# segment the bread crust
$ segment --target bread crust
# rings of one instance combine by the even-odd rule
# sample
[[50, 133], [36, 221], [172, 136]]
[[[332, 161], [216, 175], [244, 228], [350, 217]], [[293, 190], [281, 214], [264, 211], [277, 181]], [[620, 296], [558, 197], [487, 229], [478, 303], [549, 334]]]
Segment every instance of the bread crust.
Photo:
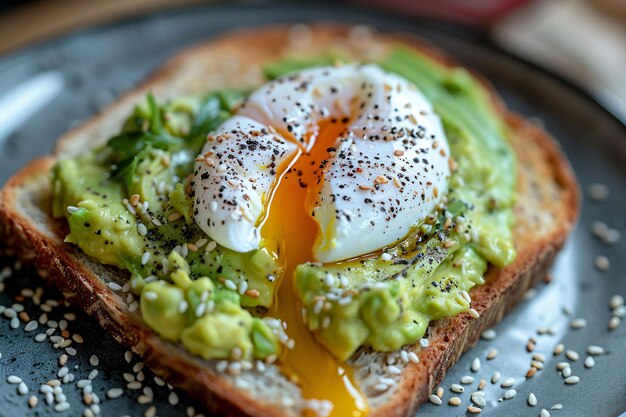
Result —
[[[59, 287], [72, 303], [79, 305], [120, 342], [142, 356], [149, 367], [175, 385], [188, 392], [208, 408], [232, 415], [267, 416], [292, 416], [300, 413], [303, 398], [293, 394], [294, 404], [280, 404], [281, 393], [271, 401], [237, 385], [237, 380], [217, 373], [212, 362], [201, 360], [186, 353], [180, 346], [161, 339], [143, 322], [138, 314], [131, 314], [119, 295], [107, 287], [107, 279], [124, 279], [124, 275], [111, 268], [94, 269], [94, 265], [73, 247], [63, 243], [63, 225], [46, 216], [50, 193], [48, 174], [57, 159], [75, 154], [77, 148], [86, 149], [100, 143], [116, 129], [135, 103], [150, 89], [159, 97], [168, 97], [218, 85], [217, 81], [200, 86], [193, 82], [182, 82], [199, 69], [216, 70], [203, 60], [244, 50], [247, 56], [238, 59], [254, 66], [279, 58], [290, 50], [280, 46], [293, 34], [286, 25], [238, 32], [183, 51], [158, 70], [146, 83], [123, 96], [107, 110], [65, 135], [56, 146], [55, 154], [30, 163], [7, 182], [0, 195], [0, 218], [7, 243], [21, 259], [34, 263], [42, 276]], [[517, 218], [514, 234], [518, 255], [512, 265], [503, 269], [490, 267], [486, 275], [487, 283], [471, 290], [472, 305], [481, 315], [475, 320], [466, 313], [432, 323], [429, 327], [429, 347], [421, 349], [418, 344], [408, 348], [419, 353], [420, 363], [406, 365], [397, 384], [383, 395], [368, 395], [372, 409], [371, 416], [382, 417], [410, 416], [428, 396], [461, 354], [475, 343], [481, 332], [501, 319], [522, 297], [525, 292], [544, 277], [575, 223], [579, 212], [579, 190], [570, 166], [556, 143], [539, 127], [508, 111], [495, 92], [486, 81], [481, 79], [489, 89], [494, 103], [509, 127], [513, 146], [519, 161], [518, 192], [520, 197], [515, 209]], [[372, 53], [384, 55], [393, 46], [401, 43], [424, 52], [444, 65], [455, 65], [452, 59], [426, 43], [404, 34], [368, 34], [367, 52], [349, 28], [341, 25], [319, 24], [310, 27], [308, 51], [313, 54], [339, 47], [358, 58], [369, 57]], [[226, 84], [237, 85], [245, 81], [260, 82], [259, 73], [230, 74]], [[298, 393], [297, 387], [287, 385], [287, 380], [277, 385], [287, 394]], [[356, 379], [367, 394], [367, 377]]]

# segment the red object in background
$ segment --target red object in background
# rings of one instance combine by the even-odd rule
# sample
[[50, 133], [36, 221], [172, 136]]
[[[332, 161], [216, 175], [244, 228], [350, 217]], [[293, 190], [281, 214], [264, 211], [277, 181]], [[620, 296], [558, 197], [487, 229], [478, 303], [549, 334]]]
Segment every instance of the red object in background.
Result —
[[488, 25], [496, 21], [513, 10], [530, 2], [532, 0], [352, 0], [362, 5], [394, 11], [413, 14], [417, 16], [429, 17], [446, 20], [450, 20], [473, 25]]

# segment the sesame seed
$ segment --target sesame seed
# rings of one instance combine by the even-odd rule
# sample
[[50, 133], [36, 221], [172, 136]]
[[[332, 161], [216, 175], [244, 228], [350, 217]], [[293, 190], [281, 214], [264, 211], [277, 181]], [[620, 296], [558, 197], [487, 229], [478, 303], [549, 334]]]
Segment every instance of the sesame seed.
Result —
[[148, 262], [150, 258], [151, 254], [148, 252], [144, 252], [141, 258], [141, 263], [142, 265], [146, 265]]
[[120, 291], [122, 290], [122, 286], [114, 282], [109, 282], [108, 285], [109, 288], [115, 291]]
[[126, 351], [124, 355], [125, 359], [127, 363], [130, 363], [132, 360], [133, 355], [131, 351]]
[[484, 389], [487, 383], [487, 381], [483, 379], [481, 379], [478, 386], [478, 389]]
[[62, 402], [60, 403], [55, 405], [54, 410], [57, 412], [61, 412], [66, 411], [70, 409], [70, 403], [66, 402]]
[[448, 404], [454, 406], [459, 406], [461, 403], [461, 399], [458, 397], [453, 397], [449, 399]]
[[567, 350], [565, 354], [565, 355], [569, 360], [573, 361], [577, 361], [579, 358], [579, 354], [575, 351], [571, 350]]
[[589, 356], [585, 358], [584, 365], [587, 368], [591, 368], [595, 366], [595, 361], [593, 357], [591, 356]]
[[530, 367], [525, 376], [527, 378], [532, 378], [536, 373], [537, 372], [537, 368], [534, 367]]
[[529, 405], [532, 406], [536, 406], [537, 404], [537, 399], [534, 393], [530, 393], [527, 400]]
[[120, 388], [110, 388], [106, 393], [107, 397], [111, 399], [114, 399], [119, 397], [122, 396], [124, 391]]
[[550, 413], [547, 410], [543, 409], [542, 409], [539, 415], [539, 417], [550, 417]]
[[59, 359], [59, 365], [63, 367], [67, 363], [68, 357], [66, 354], [62, 354]]
[[531, 366], [539, 370], [543, 369], [543, 363], [539, 361], [531, 361]]
[[508, 378], [507, 378], [501, 383], [501, 387], [503, 388], [507, 388], [513, 386], [515, 383], [515, 379], [510, 377]]
[[494, 384], [500, 379], [501, 375], [498, 371], [495, 371], [491, 378], [491, 383]]
[[237, 286], [236, 285], [232, 280], [228, 279], [227, 278], [224, 282], [224, 285], [229, 289], [235, 291], [237, 290]]
[[409, 360], [414, 363], [419, 363], [419, 359], [416, 353], [414, 352], [409, 352], [408, 355]]
[[469, 413], [476, 414], [481, 413], [482, 410], [480, 408], [473, 406], [469, 406], [468, 405], [467, 410]]
[[144, 236], [146, 236], [148, 232], [146, 227], [143, 223], [139, 223], [137, 226], [137, 228], [139, 235]]
[[132, 381], [127, 383], [127, 388], [133, 390], [138, 390], [142, 388], [142, 383], [139, 381]]
[[450, 389], [452, 392], [459, 393], [463, 393], [465, 388], [458, 384], [452, 384], [450, 387]]
[[374, 388], [377, 391], [382, 392], [388, 390], [389, 387], [385, 384], [379, 384], [381, 383], [374, 385], [373, 389]]
[[600, 255], [595, 258], [594, 264], [599, 271], [605, 272], [606, 271], [610, 268], [610, 262], [609, 260], [606, 256]]
[[506, 391], [504, 395], [504, 399], [508, 400], [509, 399], [513, 398], [516, 396], [517, 392], [515, 389], [511, 389], [507, 391]]
[[7, 377], [7, 382], [10, 384], [20, 384], [22, 381], [23, 380], [19, 377], [15, 375], [11, 375]]
[[621, 320], [618, 316], [614, 316], [610, 318], [608, 326], [609, 330], [614, 330], [618, 328], [621, 322]]
[[579, 378], [578, 376], [570, 376], [565, 379], [565, 384], [571, 385], [576, 384], [578, 383], [580, 379]]
[[28, 403], [30, 408], [34, 408], [37, 406], [38, 402], [38, 398], [34, 395], [33, 395], [29, 398]]
[[168, 397], [168, 401], [171, 405], [176, 406], [179, 402], [179, 398], [177, 394], [176, 393], [172, 391], [169, 395]]
[[561, 375], [565, 378], [567, 378], [571, 376], [572, 370], [571, 372], [571, 367], [566, 367], [561, 371]]
[[[561, 410], [563, 407], [563, 405], [559, 403], [555, 404], [550, 408], [553, 410]], [[549, 415], [547, 416], [549, 417]]]
[[496, 331], [492, 329], [487, 329], [489, 330], [485, 330], [482, 334], [481, 337], [486, 340], [493, 340], [497, 336]]
[[553, 354], [556, 356], [563, 352], [564, 348], [564, 344], [560, 343], [556, 345], [553, 351]]
[[623, 296], [617, 294], [613, 296], [612, 296], [609, 302], [609, 305], [611, 309], [616, 309], [623, 306], [624, 304], [624, 300]]
[[18, 318], [19, 317], [13, 317], [10, 321], [10, 326], [12, 329], [16, 329], [19, 328], [20, 322]]
[[477, 372], [479, 371], [481, 367], [481, 363], [479, 358], [474, 358], [471, 365], [471, 369], [473, 372]]
[[25, 326], [24, 331], [26, 332], [30, 332], [36, 330], [38, 327], [38, 322], [36, 321], [31, 321]]
[[69, 206], [68, 205], [67, 210], [70, 214], [74, 214], [80, 210], [78, 207], [74, 206]]
[[440, 405], [442, 404], [442, 400], [438, 396], [433, 394], [434, 395], [430, 395], [429, 399], [431, 403], [432, 403], [436, 405]]
[[17, 389], [19, 395], [24, 395], [28, 394], [29, 390], [27, 386], [24, 382], [20, 382]]
[[45, 333], [39, 333], [41, 334], [37, 334], [34, 339], [35, 341], [40, 343], [46, 340], [47, 336]]
[[470, 308], [468, 311], [469, 314], [472, 318], [477, 319], [481, 316], [479, 314], [474, 308]]
[[497, 356], [498, 352], [498, 350], [496, 349], [492, 349], [487, 353], [486, 357], [488, 360], [492, 360]]
[[596, 356], [604, 354], [604, 350], [602, 347], [594, 345], [589, 345], [587, 348], [587, 352], [589, 355]]
[[155, 417], [156, 413], [156, 407], [153, 405], [152, 404], [144, 413], [144, 417]]
[[582, 318], [578, 318], [573, 320], [572, 320], [570, 324], [570, 328], [575, 329], [580, 329], [586, 326], [588, 324], [587, 323], [586, 319]]
[[460, 381], [463, 384], [470, 384], [474, 382], [474, 377], [467, 375], [465, 376], [463, 376]]
[[607, 186], [601, 183], [594, 183], [589, 186], [588, 190], [588, 195], [591, 199], [599, 202], [607, 199], [609, 195], [609, 190]]

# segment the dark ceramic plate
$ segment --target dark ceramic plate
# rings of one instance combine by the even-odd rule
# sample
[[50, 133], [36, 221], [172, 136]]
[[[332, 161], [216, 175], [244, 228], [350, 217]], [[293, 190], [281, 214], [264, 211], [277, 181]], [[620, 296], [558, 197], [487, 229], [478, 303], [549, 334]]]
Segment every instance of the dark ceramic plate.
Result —
[[[610, 247], [593, 238], [589, 227], [599, 219], [626, 236], [626, 128], [579, 89], [534, 66], [492, 47], [482, 36], [455, 26], [328, 5], [299, 5], [241, 6], [234, 5], [197, 8], [155, 15], [78, 33], [0, 57], [0, 184], [32, 158], [49, 152], [59, 134], [87, 119], [128, 88], [135, 85], [182, 47], [217, 35], [229, 29], [283, 22], [326, 20], [369, 24], [384, 30], [406, 31], [427, 38], [491, 80], [513, 110], [539, 121], [561, 142], [585, 190], [593, 183], [605, 183], [611, 194], [601, 203], [585, 198], [580, 224], [553, 268], [553, 283], [542, 286], [498, 325], [496, 340], [482, 340], [452, 368], [444, 382], [444, 406], [424, 405], [418, 415], [433, 416], [465, 415], [470, 395], [482, 377], [488, 381], [496, 369], [503, 375], [498, 384], [487, 383], [483, 416], [534, 416], [560, 402], [563, 409], [550, 411], [553, 416], [615, 416], [626, 410], [626, 322], [610, 333], [606, 328], [610, 318], [609, 299], [614, 294], [626, 295], [626, 237]], [[0, 323], [0, 416], [57, 415], [38, 392], [39, 404], [31, 410], [26, 401], [41, 384], [55, 377], [61, 352], [48, 341], [39, 344], [33, 339], [48, 326], [29, 332], [10, 328], [10, 320], [3, 316]], [[78, 321], [69, 323], [69, 329], [82, 335], [86, 342], [77, 345], [78, 354], [67, 362], [76, 380], [87, 377], [92, 368], [88, 360], [94, 352], [100, 357], [99, 372], [92, 385], [101, 399], [100, 410], [105, 416], [142, 415], [149, 405], [137, 405], [138, 391], [128, 390], [122, 397], [112, 400], [103, 395], [109, 387], [124, 387], [123, 372], [132, 372], [133, 365], [124, 361], [124, 350], [102, 331], [95, 321], [78, 312]], [[0, 296], [0, 304], [9, 306], [22, 289], [44, 286], [31, 270], [25, 269], [4, 280], [6, 289]], [[561, 342], [582, 356], [571, 368], [581, 381], [575, 385], [565, 385], [555, 366], [565, 358], [552, 356], [552, 348]], [[185, 415], [186, 405], [193, 404], [181, 394], [178, 406], [168, 405], [169, 388], [156, 386], [149, 372], [144, 375], [155, 393], [158, 416]], [[531, 379], [523, 380], [531, 359], [525, 346], [530, 337], [536, 338], [536, 351], [546, 355], [545, 368]], [[477, 381], [465, 387], [460, 408], [445, 405], [454, 394], [448, 388], [466, 375], [473, 375]], [[72, 407], [64, 415], [81, 415], [84, 406], [75, 383], [66, 385], [64, 391]], [[586, 347], [591, 344], [602, 346], [607, 354], [595, 358], [595, 367], [587, 370], [583, 365]], [[515, 377], [517, 397], [500, 401], [507, 389], [499, 387], [505, 377]], [[14, 374], [23, 378], [31, 393], [19, 396], [17, 386], [6, 383], [7, 377]], [[602, 273], [593, 266], [597, 255], [607, 255], [611, 269]], [[587, 325], [579, 330], [570, 330], [570, 321], [578, 316], [586, 319]], [[27, 299], [25, 308], [35, 320], [42, 312]], [[477, 356], [483, 363], [479, 372], [471, 372], [470, 365]], [[55, 309], [47, 318], [61, 321], [62, 309]], [[539, 402], [532, 409], [526, 402], [531, 391]], [[500, 352], [494, 360], [486, 360], [487, 352], [495, 348]], [[43, 299], [60, 297], [54, 290], [47, 290]], [[552, 334], [536, 334], [539, 327], [549, 328]], [[10, 258], [4, 258], [2, 266], [14, 264]]]

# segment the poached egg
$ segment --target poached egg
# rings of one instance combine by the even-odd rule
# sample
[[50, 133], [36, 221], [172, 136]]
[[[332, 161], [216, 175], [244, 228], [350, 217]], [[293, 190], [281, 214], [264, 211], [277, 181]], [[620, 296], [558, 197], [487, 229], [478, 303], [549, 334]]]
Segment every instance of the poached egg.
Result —
[[[203, 231], [220, 245], [239, 252], [255, 250], [262, 244], [261, 231], [270, 213], [270, 205], [298, 204], [289, 200], [272, 203], [272, 197], [281, 186], [281, 178], [290, 171], [301, 157], [315, 153], [319, 158], [296, 172], [306, 193], [304, 208], [319, 226], [312, 249], [312, 261], [332, 263], [368, 254], [400, 241], [410, 233], [413, 227], [431, 213], [447, 189], [450, 156], [448, 144], [439, 119], [428, 100], [409, 82], [374, 65], [347, 65], [310, 69], [269, 82], [251, 94], [237, 112], [209, 137], [196, 163], [193, 182], [195, 221]], [[330, 125], [334, 136], [321, 141], [315, 141]]]

